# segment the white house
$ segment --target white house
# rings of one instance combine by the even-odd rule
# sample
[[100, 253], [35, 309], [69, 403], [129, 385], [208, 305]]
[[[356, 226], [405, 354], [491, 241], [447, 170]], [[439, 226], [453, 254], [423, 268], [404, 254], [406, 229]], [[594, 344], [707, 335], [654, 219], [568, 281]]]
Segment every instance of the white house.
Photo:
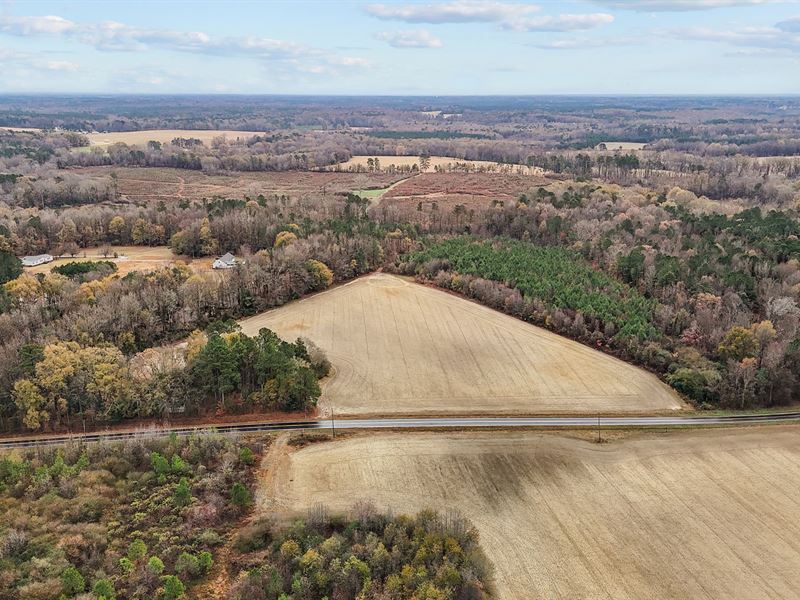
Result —
[[41, 254], [43, 255], [28, 256], [22, 257], [21, 262], [24, 267], [30, 267], [37, 266], [43, 264], [48, 263], [54, 260], [54, 256], [47, 254]]
[[212, 267], [214, 269], [227, 269], [232, 268], [237, 265], [237, 260], [231, 253], [227, 253], [220, 257], [213, 262]]

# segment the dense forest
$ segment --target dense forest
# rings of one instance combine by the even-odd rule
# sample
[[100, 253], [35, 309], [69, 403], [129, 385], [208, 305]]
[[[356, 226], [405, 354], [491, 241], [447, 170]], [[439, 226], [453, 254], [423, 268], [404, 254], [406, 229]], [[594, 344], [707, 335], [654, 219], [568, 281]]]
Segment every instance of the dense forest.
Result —
[[348, 517], [328, 514], [324, 506], [316, 506], [304, 520], [298, 521], [289, 528], [279, 528], [268, 518], [253, 523], [238, 533], [233, 545], [236, 552], [234, 567], [246, 575], [239, 580], [227, 596], [231, 600], [272, 600], [276, 598], [308, 599], [335, 598], [362, 598], [366, 600], [399, 600], [405, 598], [436, 600], [479, 600], [490, 598], [493, 590], [492, 567], [479, 546], [477, 532], [467, 521], [455, 514], [440, 515], [432, 511], [424, 511], [414, 516], [380, 514], [371, 504], [362, 501], [356, 504]]

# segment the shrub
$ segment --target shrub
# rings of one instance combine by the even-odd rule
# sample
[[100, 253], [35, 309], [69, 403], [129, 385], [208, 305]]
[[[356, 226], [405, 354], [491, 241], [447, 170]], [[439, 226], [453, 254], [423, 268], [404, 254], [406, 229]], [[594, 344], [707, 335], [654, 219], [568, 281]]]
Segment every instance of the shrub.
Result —
[[130, 573], [133, 569], [134, 565], [130, 559], [126, 557], [122, 557], [119, 561], [119, 566], [122, 573], [126, 575]]
[[183, 552], [178, 558], [175, 565], [175, 570], [179, 575], [187, 577], [190, 579], [197, 577], [202, 571], [199, 559], [195, 556], [187, 552]]
[[231, 501], [235, 506], [242, 508], [249, 506], [251, 502], [251, 498], [249, 490], [245, 486], [238, 482], [233, 484], [230, 495]]
[[249, 447], [245, 446], [240, 449], [239, 456], [239, 461], [243, 464], [249, 466], [253, 465], [255, 461], [255, 456], [252, 450]]
[[147, 570], [151, 573], [155, 575], [159, 575], [164, 572], [165, 567], [164, 563], [160, 558], [156, 556], [152, 556], [148, 561], [147, 566]]
[[92, 589], [92, 591], [96, 598], [103, 598], [106, 600], [114, 600], [116, 597], [114, 587], [110, 580], [104, 578], [96, 581]]
[[145, 558], [147, 554], [147, 547], [143, 540], [139, 539], [136, 539], [132, 542], [131, 542], [128, 548], [127, 555], [128, 559], [133, 562], [137, 562]]
[[163, 596], [164, 600], [177, 600], [185, 595], [185, 586], [179, 578], [173, 575], [168, 575], [163, 578]]
[[164, 456], [157, 452], [151, 452], [151, 462], [152, 468], [156, 475], [163, 476], [170, 473], [170, 464]]
[[86, 583], [83, 575], [73, 566], [71, 565], [64, 570], [61, 576], [62, 586], [63, 593], [68, 596], [72, 596], [84, 592]]
[[191, 493], [188, 481], [184, 476], [176, 486], [173, 496], [173, 500], [176, 506], [187, 506], [191, 501]]
[[214, 563], [213, 558], [211, 553], [207, 551], [202, 551], [199, 555], [198, 559], [201, 570], [203, 574], [207, 574], [212, 568]]

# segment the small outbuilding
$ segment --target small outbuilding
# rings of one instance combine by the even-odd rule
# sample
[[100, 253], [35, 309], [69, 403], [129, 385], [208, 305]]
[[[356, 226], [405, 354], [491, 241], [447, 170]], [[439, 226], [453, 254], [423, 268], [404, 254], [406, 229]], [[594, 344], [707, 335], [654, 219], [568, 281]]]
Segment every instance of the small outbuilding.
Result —
[[25, 267], [32, 267], [51, 262], [54, 260], [54, 256], [47, 254], [40, 254], [42, 255], [28, 256], [22, 257], [21, 261], [24, 268]]
[[237, 263], [235, 256], [230, 253], [226, 253], [226, 254], [218, 258], [213, 262], [212, 267], [214, 269], [227, 269], [235, 267]]

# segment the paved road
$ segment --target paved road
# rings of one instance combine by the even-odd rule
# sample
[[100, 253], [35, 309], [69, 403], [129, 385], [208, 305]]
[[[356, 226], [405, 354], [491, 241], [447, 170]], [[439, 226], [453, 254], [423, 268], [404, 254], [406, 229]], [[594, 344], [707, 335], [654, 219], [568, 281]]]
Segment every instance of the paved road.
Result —
[[483, 417], [349, 419], [308, 421], [286, 422], [268, 422], [155, 429], [136, 431], [114, 431], [56, 436], [0, 439], [0, 448], [25, 447], [61, 444], [68, 441], [82, 440], [88, 442], [123, 440], [142, 435], [189, 435], [193, 433], [213, 430], [223, 433], [237, 433], [319, 429], [323, 430], [408, 429], [430, 428], [441, 429], [466, 428], [520, 428], [621, 427], [672, 427], [800, 422], [800, 412], [748, 414], [725, 416], [642, 416], [620, 417]]

